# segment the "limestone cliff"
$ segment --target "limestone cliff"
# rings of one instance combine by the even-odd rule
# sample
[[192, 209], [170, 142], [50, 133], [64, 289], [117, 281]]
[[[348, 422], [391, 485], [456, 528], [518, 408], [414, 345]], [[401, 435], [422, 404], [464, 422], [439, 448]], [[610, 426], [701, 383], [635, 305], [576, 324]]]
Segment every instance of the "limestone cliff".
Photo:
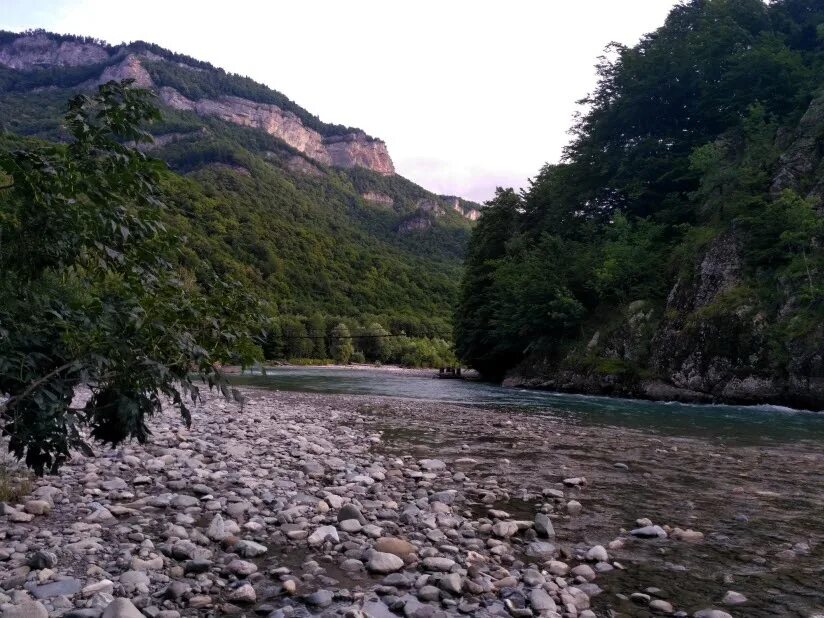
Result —
[[175, 109], [192, 111], [202, 116], [214, 116], [231, 123], [259, 129], [282, 140], [290, 146], [323, 164], [346, 168], [363, 167], [385, 175], [394, 174], [394, 167], [384, 142], [367, 136], [362, 132], [329, 137], [324, 137], [316, 131], [306, 127], [298, 116], [271, 104], [259, 103], [235, 96], [225, 96], [218, 99], [201, 99], [193, 102], [171, 87], [161, 87], [159, 93], [162, 102]]
[[390, 196], [385, 194], [372, 191], [362, 192], [361, 197], [366, 201], [383, 206], [390, 207], [394, 206], [394, 199]]
[[30, 35], [22, 36], [7, 44], [0, 47], [0, 65], [19, 70], [28, 70], [47, 67], [69, 67], [100, 63], [109, 59], [110, 55], [104, 47], [95, 43], [82, 42], [69, 40], [61, 42], [44, 33], [35, 33]]
[[447, 207], [458, 213], [463, 217], [472, 221], [480, 219], [480, 209], [459, 197], [455, 196], [440, 196], [440, 199], [445, 203]]
[[138, 56], [130, 53], [127, 57], [117, 64], [111, 65], [105, 68], [98, 79], [94, 81], [98, 84], [106, 83], [113, 80], [118, 81], [126, 79], [133, 79], [135, 85], [144, 88], [153, 88], [154, 84], [148, 72], [142, 65]]
[[210, 99], [190, 100], [171, 87], [161, 87], [158, 93], [162, 102], [175, 109], [192, 111], [202, 116], [214, 116], [231, 123], [259, 129], [282, 140], [290, 146], [315, 160], [328, 165], [332, 165], [332, 159], [324, 147], [322, 136], [317, 132], [306, 128], [296, 115], [269, 104], [258, 103], [234, 96], [226, 96], [216, 100]]
[[458, 213], [461, 217], [474, 221], [480, 217], [480, 211], [461, 198], [450, 196], [438, 196], [429, 198], [421, 198], [417, 200], [414, 212], [401, 222], [398, 228], [398, 232], [405, 233], [417, 230], [425, 230], [431, 228], [435, 220], [444, 216], [450, 211]]
[[391, 175], [395, 172], [393, 163], [383, 141], [366, 136], [362, 131], [343, 135], [328, 137], [324, 139], [324, 147], [334, 166], [346, 168], [356, 167], [363, 167], [384, 175]]
[[115, 47], [82, 39], [63, 40], [55, 35], [37, 32], [18, 36], [11, 41], [0, 45], [0, 65], [16, 70], [27, 71], [51, 67], [70, 67], [108, 63], [97, 78], [78, 85], [89, 87], [111, 80], [134, 79], [137, 86], [156, 89], [163, 103], [175, 109], [191, 111], [201, 116], [212, 116], [228, 122], [261, 130], [279, 139], [318, 163], [341, 168], [363, 167], [383, 175], [391, 175], [396, 172], [385, 143], [358, 130], [323, 135], [307, 125], [297, 114], [273, 104], [254, 101], [246, 98], [230, 95], [189, 99], [176, 89], [154, 81], [143, 61], [170, 63], [187, 71], [202, 72], [206, 69], [178, 61], [171, 54], [167, 57], [130, 45]]

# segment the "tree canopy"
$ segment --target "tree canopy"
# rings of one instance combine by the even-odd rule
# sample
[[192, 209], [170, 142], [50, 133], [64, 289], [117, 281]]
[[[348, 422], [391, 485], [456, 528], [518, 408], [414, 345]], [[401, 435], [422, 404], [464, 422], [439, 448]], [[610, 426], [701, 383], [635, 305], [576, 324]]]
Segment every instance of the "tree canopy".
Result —
[[191, 403], [197, 401], [199, 392], [193, 374], [202, 377], [209, 386], [225, 387], [217, 364], [224, 362], [246, 362], [259, 354], [251, 337], [257, 317], [254, 301], [233, 283], [214, 276], [195, 276], [181, 265], [181, 239], [166, 232], [161, 220], [165, 206], [159, 183], [165, 166], [125, 143], [139, 144], [150, 139], [140, 126], [158, 117], [150, 92], [130, 87], [129, 82], [108, 82], [94, 96], [75, 95], [64, 118], [71, 142], [61, 146], [33, 141], [0, 151], [0, 246], [0, 394], [7, 398], [0, 409], [0, 422], [12, 452], [39, 473], [57, 468], [75, 448], [89, 453], [84, 428], [92, 439], [113, 445], [131, 437], [143, 442], [149, 434], [147, 418], [160, 410], [168, 397], [189, 423]]
[[[500, 190], [485, 210], [471, 237], [455, 322], [457, 354], [490, 377], [498, 377], [526, 358], [528, 363], [598, 362], [621, 354], [589, 339], [595, 331], [613, 328], [635, 301], [644, 301], [658, 321], [674, 318], [665, 314], [668, 296], [677, 282], [683, 287], [696, 278], [696, 261], [715, 239], [733, 237], [744, 261], [743, 286], [751, 291], [723, 310], [732, 316], [745, 305], [769, 320], [770, 347], [777, 375], [787, 371], [788, 349], [814, 349], [816, 329], [824, 317], [824, 267], [820, 175], [824, 69], [824, 5], [797, 0], [692, 0], [675, 6], [663, 26], [632, 47], [611, 45], [598, 65], [599, 81], [572, 129], [572, 139], [560, 163], [544, 166], [525, 191]], [[637, 358], [638, 372], [650, 369], [643, 358]]]

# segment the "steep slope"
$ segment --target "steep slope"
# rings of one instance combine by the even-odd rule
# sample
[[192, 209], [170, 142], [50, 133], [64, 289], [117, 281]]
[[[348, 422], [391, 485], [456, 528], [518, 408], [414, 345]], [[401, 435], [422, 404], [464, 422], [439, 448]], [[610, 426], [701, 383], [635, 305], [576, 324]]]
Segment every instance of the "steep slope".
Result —
[[[172, 226], [184, 238], [190, 267], [197, 272], [199, 262], [207, 261], [228, 276], [239, 279], [284, 313], [308, 315], [315, 312], [373, 320], [411, 334], [448, 334], [460, 263], [472, 221], [477, 217], [478, 205], [437, 196], [397, 175], [385, 143], [357, 129], [325, 123], [281, 94], [247, 78], [229, 74], [211, 65], [141, 42], [115, 47], [93, 39], [39, 32], [19, 34], [0, 32], [0, 128], [7, 134], [53, 140], [64, 139], [60, 121], [68, 97], [112, 79], [133, 79], [136, 85], [156, 91], [164, 119], [148, 128], [156, 140], [140, 147], [165, 161], [175, 173], [167, 175]], [[437, 203], [439, 208], [428, 211], [422, 204]]]
[[471, 238], [456, 330], [458, 353], [488, 374], [509, 384], [580, 392], [695, 401], [769, 402], [824, 409], [824, 90], [824, 6], [799, 0], [693, 0], [673, 9], [664, 26], [632, 48], [613, 48], [612, 60], [599, 66], [601, 79], [561, 164], [543, 168], [526, 196], [503, 192], [485, 211]]

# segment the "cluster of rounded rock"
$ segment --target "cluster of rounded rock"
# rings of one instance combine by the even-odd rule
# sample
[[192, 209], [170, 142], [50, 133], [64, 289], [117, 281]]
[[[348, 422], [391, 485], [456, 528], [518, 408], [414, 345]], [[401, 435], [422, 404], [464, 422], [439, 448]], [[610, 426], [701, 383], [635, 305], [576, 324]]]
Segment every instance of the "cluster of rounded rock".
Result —
[[[192, 433], [163, 418], [150, 445], [124, 447], [93, 460], [74, 460], [58, 477], [41, 480], [29, 498], [2, 510], [7, 523], [0, 530], [0, 608], [3, 618], [62, 616], [67, 618], [128, 617], [174, 618], [183, 615], [258, 615], [274, 617], [323, 614], [352, 616], [544, 616], [550, 618], [595, 618], [589, 600], [601, 592], [596, 577], [621, 566], [608, 553], [622, 546], [619, 538], [606, 547], [556, 544], [553, 520], [577, 516], [584, 507], [566, 494], [581, 491], [587, 479], [571, 478], [543, 491], [544, 502], [532, 520], [518, 520], [494, 506], [509, 499], [509, 491], [494, 478], [471, 480], [460, 468], [473, 466], [470, 458], [457, 459], [452, 470], [442, 460], [388, 457], [372, 448], [381, 438], [364, 430], [363, 418], [322, 405], [282, 405], [272, 394], [250, 393], [242, 417], [220, 399], [211, 399], [196, 417]], [[651, 593], [632, 598], [658, 613], [687, 616]], [[646, 521], [630, 535], [661, 538], [667, 531]], [[716, 618], [729, 615], [718, 610], [706, 610], [694, 616]]]

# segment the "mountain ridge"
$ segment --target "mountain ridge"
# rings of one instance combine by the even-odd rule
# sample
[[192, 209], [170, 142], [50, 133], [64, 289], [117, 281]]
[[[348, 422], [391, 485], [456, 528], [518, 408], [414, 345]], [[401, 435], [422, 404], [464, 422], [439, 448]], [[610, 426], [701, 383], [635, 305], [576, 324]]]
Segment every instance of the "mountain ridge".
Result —
[[353, 320], [347, 325], [354, 331], [376, 322], [390, 330], [416, 336], [436, 336], [450, 333], [452, 308], [469, 229], [480, 213], [480, 205], [454, 196], [439, 196], [396, 173], [384, 142], [355, 128], [323, 122], [279, 92], [252, 80], [142, 41], [114, 46], [95, 39], [35, 31], [23, 33], [0, 32], [0, 137], [8, 141], [29, 137], [61, 142], [66, 138], [61, 122], [67, 99], [109, 80], [134, 79], [134, 85], [152, 89], [158, 96], [163, 118], [147, 127], [155, 142], [137, 146], [169, 166], [166, 185], [172, 205], [168, 224], [186, 243], [187, 265], [194, 271], [207, 262], [222, 273], [244, 283], [272, 305], [279, 316], [297, 316], [304, 322], [316, 312]]

